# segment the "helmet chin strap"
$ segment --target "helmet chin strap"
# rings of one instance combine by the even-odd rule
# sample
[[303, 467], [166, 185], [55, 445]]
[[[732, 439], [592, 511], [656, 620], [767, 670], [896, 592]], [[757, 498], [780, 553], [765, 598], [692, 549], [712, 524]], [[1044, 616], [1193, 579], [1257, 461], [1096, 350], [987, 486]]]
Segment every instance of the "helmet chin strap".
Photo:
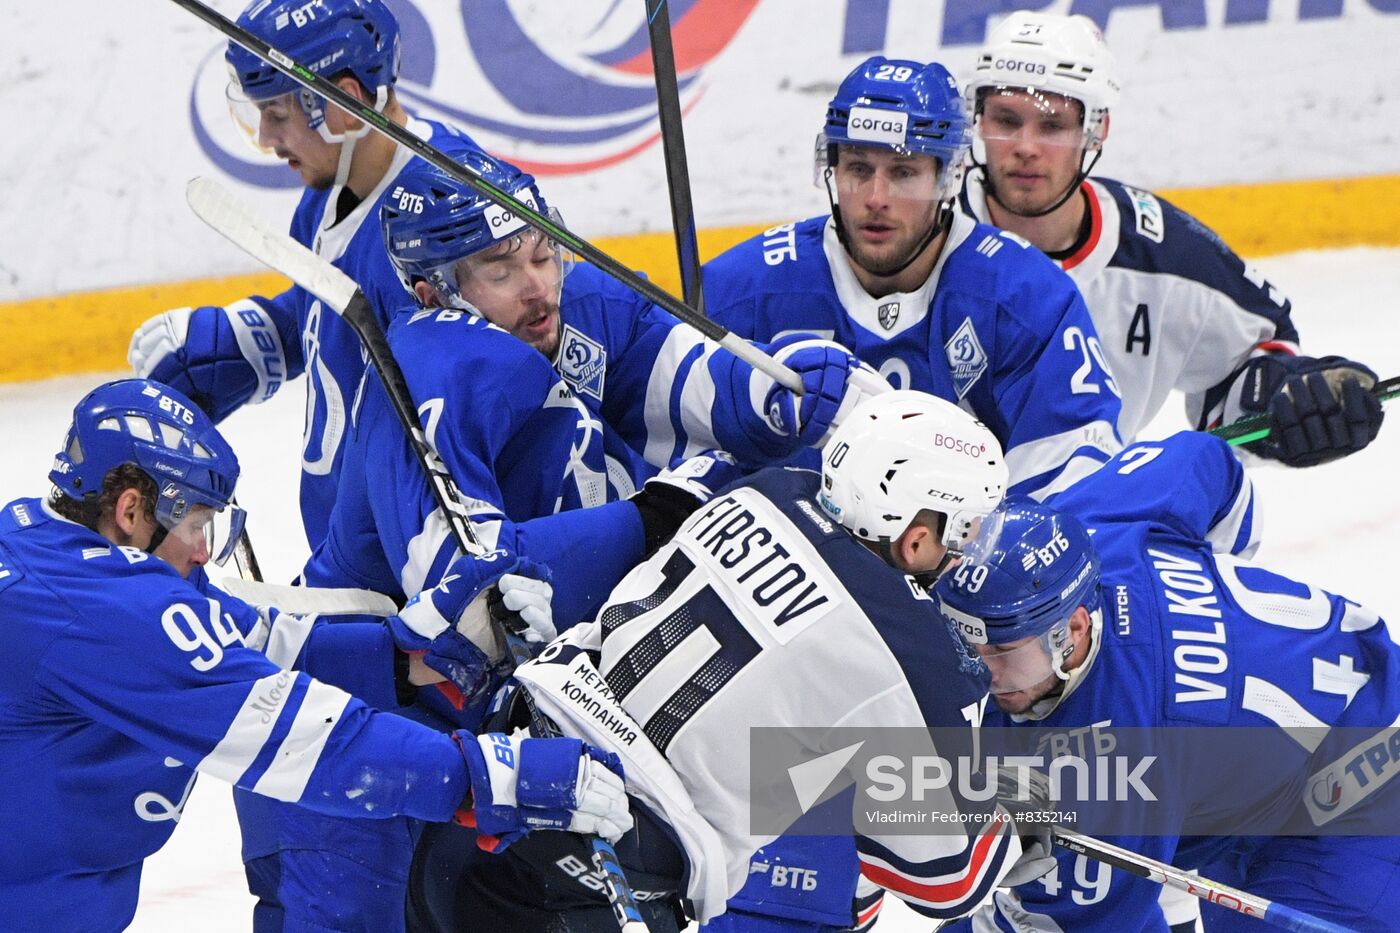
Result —
[[[892, 277], [901, 273], [920, 257], [934, 239], [950, 225], [952, 214], [950, 202], [939, 202], [938, 213], [927, 234], [909, 255], [906, 260], [893, 270], [876, 272], [861, 265], [861, 268], [873, 275], [884, 277]], [[860, 262], [851, 248], [845, 229], [838, 201], [832, 188], [833, 169], [828, 166], [823, 175], [838, 239], [849, 258], [859, 266]]]
[[[334, 187], [344, 187], [348, 180], [356, 142], [371, 132], [369, 125], [363, 122], [358, 130], [339, 133], [341, 147], [334, 182]], [[382, 114], [388, 100], [388, 86], [380, 86], [376, 92], [374, 109]], [[332, 138], [327, 140], [335, 143], [336, 139]]]
[[1071, 671], [1065, 672], [1061, 664], [1052, 665], [1052, 670], [1061, 683], [1052, 693], [1033, 704], [1030, 710], [1023, 714], [1012, 714], [1011, 718], [1018, 722], [1043, 720], [1047, 717], [1076, 690], [1093, 665], [1102, 644], [1103, 611], [1100, 606], [1090, 613], [1089, 641], [1088, 652], [1083, 663]]

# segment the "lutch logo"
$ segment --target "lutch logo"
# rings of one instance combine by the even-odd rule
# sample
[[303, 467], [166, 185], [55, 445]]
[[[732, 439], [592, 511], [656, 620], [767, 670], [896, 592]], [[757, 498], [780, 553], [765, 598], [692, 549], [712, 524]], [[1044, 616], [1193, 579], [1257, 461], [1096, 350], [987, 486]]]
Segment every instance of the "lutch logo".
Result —
[[[596, 170], [624, 161], [660, 139], [647, 26], [640, 5], [620, 0], [576, 0], [568, 4], [519, 0], [462, 0], [454, 17], [436, 10], [431, 20], [410, 0], [386, 0], [400, 21], [403, 55], [397, 90], [401, 103], [420, 116], [441, 120], [464, 130], [488, 151], [497, 152], [534, 175], [572, 175]], [[689, 110], [704, 93], [703, 71], [730, 43], [756, 7], [759, 0], [670, 0], [669, 9], [682, 110]], [[223, 124], [229, 123], [222, 106], [225, 72], [222, 43], [205, 61], [190, 97], [190, 115], [196, 137], [205, 154], [227, 173], [242, 181], [266, 187], [297, 187], [301, 180], [283, 165], [257, 160]]]

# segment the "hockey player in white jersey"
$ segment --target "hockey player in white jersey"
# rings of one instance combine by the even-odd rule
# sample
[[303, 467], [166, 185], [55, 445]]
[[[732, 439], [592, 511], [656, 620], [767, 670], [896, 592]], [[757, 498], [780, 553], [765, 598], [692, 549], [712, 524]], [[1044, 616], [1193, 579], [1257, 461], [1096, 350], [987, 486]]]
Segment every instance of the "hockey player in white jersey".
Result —
[[961, 92], [943, 65], [874, 57], [857, 66], [841, 83], [828, 108], [815, 153], [816, 181], [828, 193], [833, 213], [774, 228], [708, 262], [704, 276], [707, 310], [716, 321], [747, 339], [771, 340], [795, 331], [833, 338], [900, 388], [926, 391], [958, 403], [989, 427], [1007, 453], [1013, 491], [1041, 497], [1069, 485], [1105, 462], [1118, 448], [1119, 398], [1082, 299], [1070, 279], [1024, 242], [953, 211], [971, 136]]
[[[770, 468], [722, 491], [691, 515], [671, 542], [625, 578], [595, 621], [573, 628], [516, 675], [561, 730], [616, 751], [622, 758], [640, 829], [620, 841], [619, 855], [655, 872], [670, 864], [682, 870], [671, 882], [702, 922], [719, 916], [748, 877], [750, 857], [774, 836], [749, 832], [751, 800], [772, 789], [751, 785], [747, 729], [768, 726], [975, 726], [985, 693], [985, 670], [940, 620], [924, 586], [974, 541], [983, 547], [996, 536], [981, 523], [1000, 501], [1008, 473], [999, 445], [985, 428], [951, 403], [919, 392], [896, 391], [862, 402], [832, 435], [820, 474], [797, 468]], [[985, 902], [996, 885], [1032, 879], [1049, 866], [1043, 837], [1023, 851], [1025, 827], [1014, 826], [995, 801], [958, 799], [952, 804], [968, 818], [966, 835], [871, 835], [856, 838], [863, 872], [931, 917], [956, 917]], [[465, 889], [477, 895], [439, 917], [440, 928], [602, 930], [610, 915], [600, 894], [586, 907], [573, 899], [557, 918], [569, 888], [558, 880], [578, 859], [550, 849], [531, 872], [520, 863], [539, 849], [514, 847], [499, 859], [471, 858], [443, 868], [438, 885], [449, 899]], [[510, 886], [528, 884], [539, 893], [512, 895]]]
[[1103, 150], [1120, 87], [1115, 61], [1095, 24], [1087, 17], [1017, 10], [992, 29], [965, 90], [974, 114], [973, 164], [959, 202], [963, 212], [1029, 240], [1061, 265], [1080, 287], [1122, 396], [1121, 437], [1129, 442], [1158, 411], [1172, 388], [1186, 393], [1189, 421], [1200, 430], [1258, 413], [1271, 416], [1271, 436], [1248, 449], [1296, 467], [1321, 463], [1363, 449], [1377, 434], [1384, 413], [1369, 389], [1376, 375], [1364, 365], [1342, 357], [1300, 357], [1290, 302], [1199, 221], [1152, 193], [1114, 180], [1088, 177]]
[[[306, 374], [307, 401], [302, 445], [300, 505], [307, 542], [314, 549], [325, 535], [341, 466], [341, 451], [363, 365], [360, 344], [352, 329], [313, 295], [295, 286], [273, 297], [252, 296], [221, 306], [175, 309], [149, 319], [133, 334], [127, 358], [138, 375], [157, 379], [185, 392], [218, 422], [242, 405], [263, 403], [291, 379]], [[370, 301], [383, 330], [401, 301], [401, 291], [378, 234], [378, 209], [392, 181], [416, 157], [348, 113], [307, 91], [272, 65], [231, 41], [225, 56], [233, 76], [227, 90], [235, 116], [260, 147], [272, 151], [300, 176], [305, 188], [290, 225], [290, 235], [353, 278]], [[238, 17], [238, 24], [421, 138], [437, 143], [464, 135], [442, 124], [411, 116], [399, 102], [394, 89], [400, 62], [400, 28], [385, 0], [256, 0]]]
[[529, 827], [550, 826], [617, 836], [631, 824], [615, 760], [579, 743], [521, 742], [504, 735], [447, 734], [371, 709], [348, 691], [375, 697], [394, 690], [394, 655], [407, 646], [442, 655], [478, 594], [516, 563], [506, 554], [458, 563], [456, 583], [385, 623], [318, 624], [314, 618], [277, 616], [185, 579], [211, 559], [222, 559], [238, 531], [241, 515], [231, 501], [240, 469], [236, 457], [209, 419], [182, 394], [149, 380], [123, 380], [98, 387], [81, 401], [50, 475], [56, 489], [49, 499], [19, 498], [0, 510], [0, 833], [0, 880], [7, 931], [125, 930], [135, 914], [142, 861], [169, 839], [198, 771], [325, 813], [374, 821], [397, 813], [441, 822], [470, 807], [478, 826], [508, 843]]

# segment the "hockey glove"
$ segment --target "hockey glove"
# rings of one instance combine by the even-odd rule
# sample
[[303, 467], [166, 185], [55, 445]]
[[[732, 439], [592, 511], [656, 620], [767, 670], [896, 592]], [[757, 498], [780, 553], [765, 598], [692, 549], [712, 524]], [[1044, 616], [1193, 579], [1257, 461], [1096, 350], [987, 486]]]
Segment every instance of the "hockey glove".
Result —
[[552, 596], [546, 567], [498, 549], [480, 557], [462, 554], [449, 567], [439, 585], [414, 597], [398, 615], [387, 619], [397, 647], [407, 652], [423, 652], [426, 665], [444, 676], [457, 692], [444, 690], [454, 707], [461, 709], [465, 699], [489, 688], [507, 651], [495, 636], [494, 620], [499, 620], [511, 631], [534, 643], [543, 644], [556, 637], [549, 604]]
[[522, 732], [512, 736], [493, 732], [478, 736], [460, 731], [453, 735], [467, 763], [473, 797], [470, 810], [457, 814], [456, 821], [479, 830], [478, 846], [487, 851], [500, 852], [531, 829], [551, 829], [598, 835], [614, 842], [633, 827], [619, 758], [572, 738], [526, 738]]
[[1010, 814], [1021, 843], [1021, 855], [997, 883], [1001, 886], [1013, 887], [1030, 882], [1045, 875], [1055, 867], [1052, 824], [1044, 820], [1042, 814], [1051, 807], [1048, 779], [1044, 774], [1024, 766], [1003, 765], [997, 768], [997, 800]]
[[699, 507], [709, 501], [717, 490], [736, 481], [746, 474], [727, 452], [710, 450], [699, 454], [647, 480], [642, 489], [628, 499], [638, 508], [641, 515], [645, 538], [645, 556], [650, 556], [673, 536], [683, 522]]
[[250, 298], [222, 307], [179, 308], [152, 317], [138, 327], [130, 341], [127, 358], [136, 375], [162, 382], [184, 392], [217, 422], [245, 403], [259, 403], [270, 397], [287, 378], [287, 366], [281, 340], [266, 308]]
[[819, 446], [835, 423], [847, 392], [847, 383], [851, 373], [858, 365], [857, 360], [843, 347], [829, 341], [806, 338], [775, 351], [774, 358], [794, 371], [802, 379], [803, 393], [800, 397], [774, 381], [763, 399], [763, 410], [772, 429], [780, 435], [796, 438], [803, 446]]
[[1270, 436], [1247, 447], [1250, 451], [1295, 467], [1308, 467], [1331, 461], [1363, 449], [1377, 436], [1384, 414], [1380, 402], [1371, 391], [1377, 380], [1374, 372], [1363, 365], [1335, 355], [1321, 358], [1283, 356], [1275, 354], [1251, 360], [1244, 376], [1239, 408], [1246, 413], [1267, 413], [1270, 417]]

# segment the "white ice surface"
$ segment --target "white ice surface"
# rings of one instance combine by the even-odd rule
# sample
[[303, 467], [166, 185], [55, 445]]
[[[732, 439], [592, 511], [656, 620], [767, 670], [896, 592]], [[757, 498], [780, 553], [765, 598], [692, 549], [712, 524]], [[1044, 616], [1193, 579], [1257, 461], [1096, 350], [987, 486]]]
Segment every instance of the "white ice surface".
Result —
[[[1393, 532], [1400, 527], [1400, 405], [1391, 404], [1391, 420], [1368, 451], [1346, 460], [1303, 472], [1268, 465], [1255, 471], [1266, 540], [1257, 558], [1271, 567], [1362, 602], [1388, 617], [1400, 612], [1400, 574], [1392, 563]], [[1257, 265], [1292, 298], [1305, 352], [1347, 355], [1370, 364], [1383, 378], [1400, 373], [1400, 328], [1393, 317], [1400, 289], [1400, 249], [1355, 249], [1346, 251], [1305, 253], [1259, 261]], [[170, 843], [147, 863], [139, 911], [131, 929], [148, 933], [230, 933], [249, 929], [252, 900], [246, 891], [238, 854], [239, 840], [228, 785], [207, 777], [199, 782]], [[244, 465], [239, 500], [250, 511], [249, 530], [268, 580], [290, 581], [307, 553], [295, 500], [303, 394], [296, 383], [266, 405], [238, 412], [224, 426]], [[0, 433], [6, 453], [0, 460], [0, 501], [45, 493], [51, 456], [60, 445], [74, 403], [101, 378], [89, 375], [0, 387]], [[929, 922], [893, 903], [877, 927], [883, 933], [912, 933], [929, 929]], [[1173, 399], [1147, 433], [1159, 437], [1185, 426], [1179, 399]]]

